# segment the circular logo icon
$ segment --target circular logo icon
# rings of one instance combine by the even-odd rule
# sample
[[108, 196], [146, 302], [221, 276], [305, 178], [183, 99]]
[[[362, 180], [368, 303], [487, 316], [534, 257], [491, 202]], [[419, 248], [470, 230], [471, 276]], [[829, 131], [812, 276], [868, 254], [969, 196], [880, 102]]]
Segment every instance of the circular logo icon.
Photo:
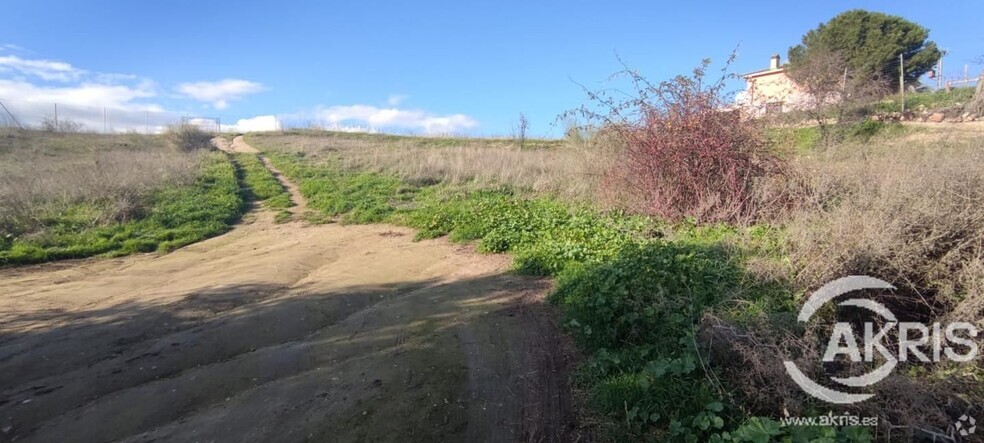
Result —
[[974, 418], [967, 415], [962, 415], [954, 425], [956, 431], [962, 436], [968, 436], [975, 433], [976, 429], [976, 421]]
[[[844, 294], [863, 289], [896, 289], [890, 284], [877, 278], [866, 276], [848, 276], [829, 283], [812, 293], [798, 315], [798, 322], [807, 323], [823, 305]], [[784, 365], [787, 372], [796, 384], [808, 394], [818, 399], [835, 404], [853, 404], [869, 399], [874, 395], [845, 392], [823, 386], [811, 379], [791, 361], [786, 360]], [[881, 351], [886, 362], [870, 372], [859, 376], [845, 377], [831, 377], [832, 381], [847, 387], [863, 387], [872, 385], [882, 380], [892, 372], [898, 363], [897, 359], [889, 352]], [[866, 299], [849, 299], [838, 304], [840, 306], [851, 306], [866, 309], [894, 325], [898, 322], [894, 314], [880, 303]], [[834, 331], [835, 336], [850, 337], [845, 348], [848, 354], [860, 356], [860, 352], [849, 329], [845, 331], [841, 328], [849, 325], [838, 324]], [[829, 346], [827, 354], [832, 354]]]

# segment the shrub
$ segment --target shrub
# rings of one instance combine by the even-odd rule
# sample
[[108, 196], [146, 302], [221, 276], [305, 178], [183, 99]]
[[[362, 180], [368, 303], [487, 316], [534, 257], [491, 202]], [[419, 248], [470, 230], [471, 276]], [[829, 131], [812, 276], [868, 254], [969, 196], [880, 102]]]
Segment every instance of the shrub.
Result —
[[[846, 275], [871, 275], [892, 283], [898, 290], [873, 296], [903, 321], [969, 321], [979, 325], [984, 308], [984, 213], [979, 202], [984, 201], [984, 162], [977, 140], [961, 140], [960, 135], [911, 132], [900, 138], [878, 137], [878, 144], [847, 143], [796, 160], [798, 183], [783, 183], [784, 188], [796, 187], [800, 203], [783, 220], [784, 251], [792, 289], [800, 295]], [[750, 412], [775, 416], [781, 409], [797, 416], [830, 406], [814, 402], [787, 378], [781, 361], [793, 360], [817, 377], [854, 375], [851, 365], [818, 365], [815, 358], [827, 343], [829, 331], [796, 324], [794, 313], [768, 312], [738, 320], [730, 312], [705, 322], [718, 352], [712, 358], [722, 370], [722, 375]], [[945, 428], [970, 404], [979, 404], [984, 396], [979, 381], [980, 368], [975, 365], [959, 368], [945, 364], [927, 364], [910, 361], [870, 390], [877, 395], [871, 400], [844, 409], [856, 415], [880, 417], [880, 428], [904, 439], [907, 433], [918, 433], [920, 429]], [[896, 126], [856, 125], [854, 137], [862, 140], [870, 128], [893, 131]]]
[[78, 133], [85, 131], [85, 125], [79, 122], [65, 119], [57, 119], [53, 116], [45, 116], [42, 120], [40, 127], [42, 131], [47, 132]]
[[788, 69], [788, 76], [802, 88], [802, 97], [795, 106], [800, 111], [788, 116], [777, 116], [781, 120], [803, 114], [815, 124], [819, 131], [819, 144], [827, 148], [851, 135], [851, 127], [864, 121], [871, 112], [871, 108], [878, 99], [888, 93], [883, 87], [883, 78], [866, 73], [864, 69], [850, 68], [849, 57], [846, 53], [817, 48], [813, 48]]
[[803, 288], [814, 288], [843, 275], [861, 274], [877, 276], [898, 286], [904, 295], [891, 304], [899, 303], [896, 314], [912, 311], [914, 304], [925, 314], [940, 315], [948, 311], [959, 301], [984, 295], [978, 274], [984, 247], [984, 212], [979, 204], [984, 198], [984, 158], [976, 146], [948, 143], [936, 146], [926, 143], [913, 144], [902, 141], [889, 152], [853, 152], [838, 158], [804, 161], [809, 195], [805, 196], [805, 206], [794, 214], [788, 225], [791, 257], [798, 270], [797, 280]]
[[753, 190], [758, 179], [783, 172], [783, 161], [768, 148], [762, 128], [758, 122], [744, 117], [738, 110], [726, 110], [727, 103], [722, 93], [727, 75], [708, 85], [704, 75], [710, 62], [706, 61], [689, 76], [678, 76], [671, 80], [653, 84], [636, 72], [627, 69], [621, 73], [630, 79], [636, 94], [628, 98], [618, 98], [605, 92], [589, 92], [588, 97], [603, 110], [599, 112], [585, 106], [574, 112], [601, 123], [602, 131], [614, 134], [626, 147], [607, 175], [607, 186], [632, 209], [673, 221], [690, 217], [700, 222], [745, 222], [754, 218], [756, 210]]
[[207, 150], [212, 148], [211, 141], [212, 136], [193, 125], [187, 125], [170, 126], [167, 130], [167, 135], [169, 140], [173, 146], [182, 151], [187, 152], [198, 150]]

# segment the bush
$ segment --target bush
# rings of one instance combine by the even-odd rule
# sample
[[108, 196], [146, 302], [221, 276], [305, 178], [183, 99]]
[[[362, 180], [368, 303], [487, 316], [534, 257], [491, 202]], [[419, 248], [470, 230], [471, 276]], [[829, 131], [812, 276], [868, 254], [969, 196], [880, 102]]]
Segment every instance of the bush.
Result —
[[193, 125], [186, 125], [172, 126], [168, 127], [167, 134], [169, 140], [173, 146], [182, 151], [187, 152], [198, 150], [207, 150], [212, 148], [211, 142], [212, 136]]
[[[979, 325], [984, 311], [984, 212], [984, 159], [977, 141], [949, 133], [939, 135], [915, 132], [896, 139], [880, 137], [877, 144], [849, 143], [796, 160], [798, 183], [782, 186], [798, 188], [799, 205], [783, 221], [783, 253], [791, 288], [800, 295], [847, 275], [871, 275], [892, 283], [898, 290], [873, 296], [903, 321], [968, 321]], [[790, 381], [782, 367], [782, 360], [808, 360], [800, 367], [821, 377], [853, 375], [851, 366], [818, 365], [813, 356], [821, 355], [830, 331], [798, 326], [793, 313], [767, 312], [739, 320], [729, 313], [710, 321], [711, 341], [720, 350], [712, 358], [722, 370], [722, 375], [751, 413], [775, 415], [779, 406], [793, 415], [807, 414], [829, 406], [815, 402]], [[882, 431], [890, 429], [893, 435], [917, 433], [919, 429], [946, 428], [968, 404], [980, 404], [984, 395], [979, 384], [980, 368], [975, 365], [959, 368], [945, 364], [925, 364], [911, 361], [873, 388], [876, 398], [845, 409], [856, 415], [880, 417]], [[870, 127], [893, 130], [894, 126], [868, 125], [854, 127], [859, 142]]]
[[[893, 283], [909, 296], [897, 302], [913, 303], [940, 315], [960, 300], [984, 295], [976, 273], [984, 253], [984, 212], [979, 204], [984, 198], [984, 158], [974, 145], [933, 145], [926, 143], [913, 146], [895, 146], [887, 153], [857, 152], [838, 158], [824, 160], [810, 169], [808, 205], [798, 212], [789, 223], [792, 258], [799, 268], [798, 279], [804, 288], [812, 288], [843, 275], [861, 274], [877, 276]], [[898, 305], [897, 314], [913, 309]]]
[[40, 130], [46, 132], [77, 133], [83, 132], [85, 128], [84, 124], [75, 121], [64, 119], [57, 119], [53, 116], [45, 116], [42, 120]]
[[629, 98], [616, 98], [603, 92], [591, 92], [588, 97], [606, 111], [601, 113], [585, 106], [574, 112], [601, 123], [602, 131], [615, 135], [626, 147], [608, 174], [607, 186], [633, 210], [675, 221], [689, 217], [701, 222], [747, 222], [756, 216], [756, 201], [753, 197], [756, 184], [761, 178], [782, 173], [783, 161], [768, 148], [762, 128], [758, 122], [744, 117], [739, 111], [725, 110], [728, 104], [722, 94], [727, 76], [708, 86], [704, 77], [709, 62], [705, 61], [691, 76], [681, 76], [654, 85], [634, 71], [626, 70], [622, 74], [629, 77], [637, 95]]

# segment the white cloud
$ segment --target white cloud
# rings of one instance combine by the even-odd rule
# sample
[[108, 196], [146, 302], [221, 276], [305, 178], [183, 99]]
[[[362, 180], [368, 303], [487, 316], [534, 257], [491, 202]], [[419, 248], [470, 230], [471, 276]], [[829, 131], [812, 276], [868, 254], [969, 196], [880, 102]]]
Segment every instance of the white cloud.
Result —
[[7, 43], [9, 44], [0, 44], [0, 50], [12, 51], [19, 52], [32, 52], [18, 45]]
[[117, 132], [134, 130], [156, 132], [165, 125], [172, 123], [177, 119], [177, 115], [165, 113], [163, 108], [156, 104], [135, 102], [137, 100], [156, 96], [150, 82], [141, 83], [134, 86], [85, 83], [77, 85], [41, 86], [22, 81], [0, 79], [0, 99], [19, 125], [35, 127], [47, 118], [56, 115], [63, 120], [80, 124], [86, 130]]
[[89, 107], [104, 107], [114, 109], [157, 112], [162, 110], [160, 106], [149, 104], [132, 103], [137, 99], [155, 97], [152, 83], [143, 82], [134, 86], [91, 83], [83, 83], [78, 85], [53, 87], [35, 85], [24, 81], [0, 79], [0, 97], [15, 101], [32, 102], [57, 103], [70, 106]]
[[179, 93], [200, 101], [212, 103], [216, 109], [225, 109], [231, 101], [239, 99], [246, 95], [252, 94], [263, 91], [265, 88], [262, 84], [245, 80], [237, 79], [225, 79], [215, 82], [207, 82], [207, 81], [184, 83], [178, 85], [176, 89]]
[[408, 95], [400, 94], [393, 94], [388, 97], [387, 102], [388, 106], [394, 107], [399, 105], [410, 97]]
[[[87, 71], [64, 62], [7, 55], [0, 55], [0, 98], [9, 112], [3, 117], [25, 127], [35, 127], [45, 119], [53, 116], [80, 124], [87, 130], [114, 132], [134, 130], [149, 131], [172, 122], [178, 116], [164, 113], [163, 106], [147, 101], [157, 96], [157, 87], [154, 82], [131, 75], [102, 73]], [[4, 44], [0, 46], [3, 51], [29, 52], [14, 45]]]
[[[84, 124], [88, 130], [123, 131], [135, 130], [144, 131], [157, 130], [175, 122], [181, 114], [169, 112], [160, 104], [151, 100], [159, 97], [160, 88], [153, 81], [133, 75], [87, 71], [64, 62], [9, 55], [12, 50], [26, 51], [12, 45], [0, 44], [0, 98], [21, 125], [34, 126], [55, 112], [55, 102], [59, 117]], [[284, 116], [262, 115], [238, 120], [234, 124], [222, 126], [224, 130], [242, 132], [280, 130], [282, 121], [303, 121], [307, 124], [338, 130], [369, 132], [392, 131], [418, 132], [429, 134], [447, 134], [460, 133], [479, 126], [475, 118], [462, 114], [437, 114], [417, 109], [403, 109], [399, 107], [409, 96], [395, 94], [388, 97], [386, 107], [360, 105], [321, 107], [309, 112]], [[261, 83], [230, 78], [212, 82], [190, 82], [177, 85], [174, 89], [184, 96], [210, 104], [217, 109], [225, 109], [230, 102], [267, 89]]]
[[0, 56], [0, 72], [12, 72], [23, 75], [39, 78], [46, 81], [54, 81], [67, 82], [77, 80], [85, 73], [82, 70], [75, 68], [71, 64], [63, 62], [40, 59], [36, 60], [24, 59], [17, 56], [9, 55], [7, 56]]
[[316, 119], [327, 122], [329, 126], [340, 127], [349, 127], [360, 124], [367, 125], [367, 130], [394, 129], [420, 130], [429, 134], [447, 134], [460, 132], [478, 126], [477, 120], [464, 114], [437, 115], [420, 110], [410, 110], [394, 108], [380, 108], [368, 105], [351, 105], [349, 106], [333, 106], [316, 110], [314, 114]]
[[261, 115], [261, 116], [238, 120], [234, 125], [222, 125], [223, 132], [252, 132], [277, 131], [281, 129], [279, 119], [274, 115]]

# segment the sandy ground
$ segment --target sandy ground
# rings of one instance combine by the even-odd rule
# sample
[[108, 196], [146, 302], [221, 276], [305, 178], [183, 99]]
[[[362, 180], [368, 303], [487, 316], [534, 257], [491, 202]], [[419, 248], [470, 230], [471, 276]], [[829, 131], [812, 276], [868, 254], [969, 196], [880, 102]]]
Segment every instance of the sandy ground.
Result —
[[[413, 242], [411, 230], [385, 225], [362, 226], [274, 224], [272, 212], [256, 208], [230, 233], [165, 254], [64, 262], [0, 270], [0, 441], [560, 441], [583, 439], [573, 425], [569, 372], [571, 347], [557, 331], [554, 311], [541, 301], [550, 283], [507, 274], [508, 257], [475, 254], [472, 248], [439, 240]], [[239, 137], [232, 143], [216, 141], [222, 149], [244, 152], [251, 149]], [[295, 211], [304, 210], [295, 186], [288, 186], [299, 205]]]

